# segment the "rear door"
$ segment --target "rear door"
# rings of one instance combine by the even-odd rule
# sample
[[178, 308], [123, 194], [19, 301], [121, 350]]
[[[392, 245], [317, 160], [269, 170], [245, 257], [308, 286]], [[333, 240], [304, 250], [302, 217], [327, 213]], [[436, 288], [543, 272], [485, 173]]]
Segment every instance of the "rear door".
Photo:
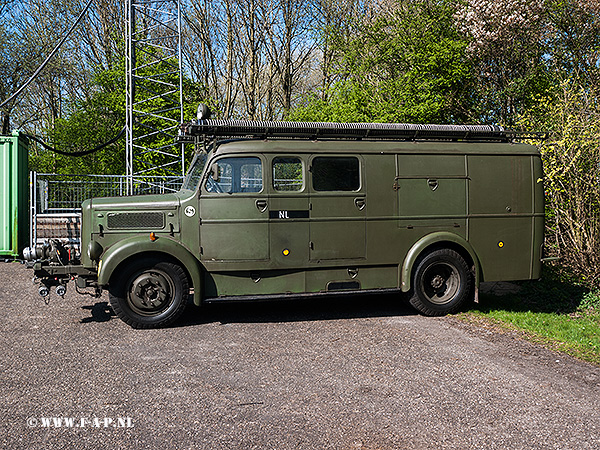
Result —
[[309, 256], [309, 191], [306, 181], [306, 165], [305, 160], [298, 156], [272, 156], [271, 163], [271, 191], [269, 201], [270, 239], [270, 256], [274, 268], [281, 269], [306, 267]]
[[367, 203], [366, 188], [363, 177], [362, 157], [354, 155], [340, 155], [322, 156], [311, 157], [310, 164], [310, 178], [311, 182], [310, 205], [310, 225], [309, 229], [310, 237], [310, 260], [316, 261], [323, 260], [365, 259], [366, 255], [366, 221]]

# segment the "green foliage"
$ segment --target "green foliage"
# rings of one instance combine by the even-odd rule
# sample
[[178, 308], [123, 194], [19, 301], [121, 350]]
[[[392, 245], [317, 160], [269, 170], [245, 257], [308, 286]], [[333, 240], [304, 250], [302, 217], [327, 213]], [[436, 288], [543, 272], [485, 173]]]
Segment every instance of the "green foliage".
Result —
[[592, 85], [600, 83], [600, 67], [598, 63], [600, 59], [600, 4], [596, 1], [566, 0], [546, 0], [547, 14], [550, 29], [554, 32], [550, 33], [545, 48], [547, 54], [548, 62], [552, 69], [565, 76], [577, 77]]
[[[536, 313], [567, 314], [571, 314], [581, 309], [585, 298], [591, 291], [572, 277], [567, 275], [558, 267], [544, 265], [541, 280], [531, 281], [521, 283], [521, 289], [518, 296], [515, 297], [516, 302], [511, 305], [511, 309], [521, 311], [530, 311]], [[508, 302], [510, 303], [512, 297], [508, 296]]]
[[537, 313], [530, 311], [514, 311], [501, 305], [497, 305], [484, 313], [473, 313], [474, 317], [478, 315], [505, 328], [524, 332], [523, 336], [539, 344], [545, 345], [551, 349], [563, 352], [576, 357], [600, 365], [600, 316], [596, 315], [571, 316], [548, 313]]
[[373, 22], [360, 24], [355, 34], [348, 38], [338, 36], [336, 52], [340, 56], [335, 71], [341, 80], [319, 96], [314, 95], [306, 100], [304, 104], [289, 115], [292, 120], [325, 120], [352, 122], [365, 121], [388, 122], [441, 123], [463, 122], [470, 119], [472, 72], [465, 53], [467, 42], [457, 31], [453, 23], [454, 2], [446, 1], [419, 0], [415, 1], [398, 1], [393, 9]]
[[[94, 85], [93, 92], [88, 98], [74, 101], [69, 105], [67, 115], [55, 121], [51, 129], [46, 130], [48, 142], [56, 148], [63, 151], [76, 152], [92, 149], [114, 138], [125, 125], [125, 73], [124, 60], [108, 69], [99, 71], [93, 76]], [[124, 174], [126, 170], [125, 165], [125, 135], [119, 141], [99, 151], [82, 157], [61, 155], [50, 151], [38, 149], [30, 155], [30, 168], [39, 172], [45, 172], [67, 174]], [[149, 148], [164, 149], [173, 145], [178, 126], [181, 120], [179, 110], [170, 100], [159, 97], [156, 84], [144, 83], [137, 84], [136, 101], [136, 110], [148, 112], [162, 110], [172, 121], [173, 129], [170, 133], [152, 134], [150, 130], [165, 127], [161, 119], [152, 114], [137, 114], [141, 117], [134, 127], [137, 132], [150, 135], [138, 142]], [[185, 77], [184, 82], [184, 118], [194, 117], [197, 104], [202, 100], [201, 95], [204, 91]], [[168, 72], [169, 62], [163, 62], [164, 68], [158, 65], [148, 66], [138, 75], [148, 78], [158, 79], [156, 75]], [[140, 157], [148, 167], [159, 166], [164, 163], [165, 157], [158, 152], [148, 152]], [[163, 85], [163, 92], [172, 91], [179, 82], [177, 72], [172, 72], [159, 78]], [[178, 91], [174, 94], [178, 102]]]
[[594, 289], [600, 288], [600, 276], [597, 269], [600, 263], [600, 187], [598, 181], [600, 177], [600, 106], [597, 101], [598, 93], [594, 88], [582, 85], [573, 79], [561, 83], [551, 95], [538, 97], [534, 106], [519, 119], [519, 125], [525, 129], [549, 131], [551, 138], [539, 145], [545, 168], [546, 226], [546, 254], [560, 258], [556, 266], [565, 274]]
[[[48, 142], [59, 150], [73, 152], [89, 150], [115, 137], [124, 126], [125, 110], [124, 77], [124, 67], [120, 65], [108, 70], [97, 73], [94, 78], [96, 89], [89, 98], [75, 101], [69, 106], [69, 113], [66, 118], [56, 119], [53, 129], [47, 130]], [[125, 150], [124, 138], [120, 141], [97, 152], [81, 157], [66, 156], [40, 149], [30, 154], [30, 167], [39, 172], [71, 174], [85, 174], [89, 173], [120, 174], [125, 172], [124, 154]]]
[[468, 320], [486, 320], [502, 328], [521, 331], [526, 338], [546, 346], [554, 350], [558, 350], [588, 361], [600, 364], [600, 291], [592, 291], [565, 276], [564, 272], [552, 267], [545, 267], [541, 281], [531, 281], [520, 283], [520, 292], [497, 296], [493, 291], [481, 295], [479, 304], [471, 311], [460, 316]]
[[[174, 147], [174, 139], [178, 132], [178, 128], [181, 121], [179, 105], [179, 75], [176, 61], [166, 61], [156, 64], [148, 64], [144, 66], [140, 60], [137, 64], [141, 67], [136, 73], [139, 78], [136, 82], [135, 105], [137, 121], [134, 125], [134, 136], [148, 135], [135, 143], [157, 151], [136, 155], [140, 162], [139, 168], [150, 169], [154, 175], [173, 175], [168, 169], [155, 170], [174, 159], [164, 155], [165, 152], [177, 154], [179, 150]], [[183, 119], [195, 117], [196, 108], [202, 97], [203, 90], [199, 85], [184, 77], [183, 83], [184, 99], [184, 106]], [[160, 111], [160, 116], [167, 117], [171, 124], [167, 124], [163, 118], [157, 116], [156, 111]], [[165, 126], [171, 126], [169, 130], [165, 131]], [[163, 130], [159, 134], [155, 130]]]
[[289, 113], [288, 120], [299, 121], [364, 122], [378, 121], [378, 118], [374, 116], [372, 109], [372, 95], [370, 91], [375, 91], [367, 86], [361, 86], [349, 80], [347, 81], [341, 81], [337, 83], [327, 91], [326, 99], [314, 94], [309, 97], [303, 106], [295, 108]]
[[475, 113], [485, 122], [499, 123], [503, 125], [512, 127], [518, 114], [530, 105], [533, 96], [544, 91], [548, 86], [548, 68], [545, 62], [545, 49], [543, 42], [549, 34], [545, 20], [543, 0], [520, 1], [508, 0], [465, 0], [460, 2], [455, 15], [455, 21], [460, 30], [469, 38], [468, 57], [473, 66], [476, 83], [475, 87], [478, 99]]
[[600, 290], [595, 292], [589, 292], [585, 294], [580, 303], [580, 310], [584, 312], [593, 312], [600, 313]]

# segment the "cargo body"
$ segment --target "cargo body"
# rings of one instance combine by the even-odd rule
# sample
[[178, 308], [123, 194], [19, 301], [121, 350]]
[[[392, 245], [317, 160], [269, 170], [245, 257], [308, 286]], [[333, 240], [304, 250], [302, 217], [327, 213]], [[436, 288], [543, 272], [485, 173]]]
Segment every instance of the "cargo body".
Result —
[[17, 258], [29, 240], [29, 206], [28, 199], [29, 193], [28, 152], [29, 144], [26, 138], [15, 131], [12, 136], [0, 136], [0, 183], [1, 187], [0, 196], [0, 256]]
[[78, 275], [78, 287], [109, 288], [114, 311], [130, 325], [138, 327], [163, 326], [184, 311], [178, 299], [191, 295], [197, 306], [205, 302], [382, 290], [408, 293], [412, 305], [425, 314], [436, 315], [457, 311], [476, 296], [480, 281], [537, 279], [540, 275], [544, 222], [543, 176], [540, 155], [534, 146], [498, 141], [415, 140], [287, 139], [271, 138], [214, 142], [207, 152], [199, 152], [181, 191], [173, 194], [148, 196], [92, 199], [83, 203], [81, 261], [63, 265], [41, 260], [36, 263], [36, 274], [43, 279], [55, 278], [59, 284], [65, 275]]

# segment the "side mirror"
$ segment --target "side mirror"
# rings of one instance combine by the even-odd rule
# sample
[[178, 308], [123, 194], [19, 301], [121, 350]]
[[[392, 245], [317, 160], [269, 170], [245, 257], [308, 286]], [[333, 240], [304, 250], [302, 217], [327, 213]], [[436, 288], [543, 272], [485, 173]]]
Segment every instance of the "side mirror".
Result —
[[220, 177], [219, 176], [219, 168], [218, 163], [214, 163], [213, 165], [212, 163], [210, 170], [213, 181], [218, 182]]

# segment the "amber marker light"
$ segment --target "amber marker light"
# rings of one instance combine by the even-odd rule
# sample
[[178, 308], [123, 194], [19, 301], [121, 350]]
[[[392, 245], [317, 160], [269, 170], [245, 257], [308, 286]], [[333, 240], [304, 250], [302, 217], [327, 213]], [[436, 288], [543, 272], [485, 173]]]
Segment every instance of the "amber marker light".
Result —
[[282, 252], [284, 256], [288, 256], [290, 253], [291, 252], [287, 249], [284, 249]]
[[154, 232], [151, 232], [150, 235], [150, 240], [152, 241], [156, 241], [157, 239], [157, 237]]

